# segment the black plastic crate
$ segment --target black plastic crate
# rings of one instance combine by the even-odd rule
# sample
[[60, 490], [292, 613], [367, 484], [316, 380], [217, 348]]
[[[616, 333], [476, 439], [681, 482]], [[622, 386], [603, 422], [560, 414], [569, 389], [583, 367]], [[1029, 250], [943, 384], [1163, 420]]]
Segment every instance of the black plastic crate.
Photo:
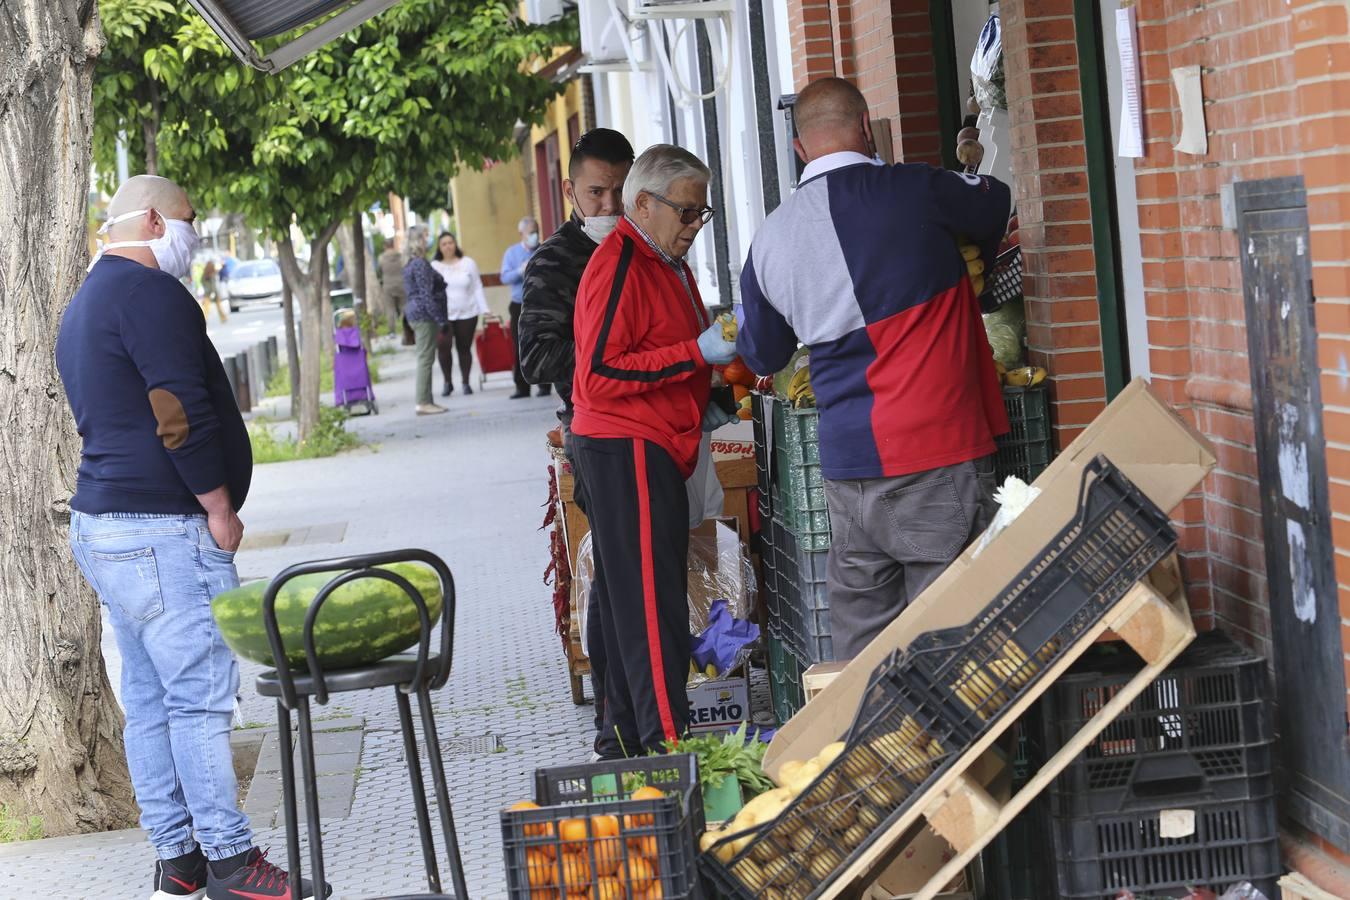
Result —
[[801, 709], [805, 702], [803, 683], [804, 669], [800, 662], [781, 639], [772, 636], [768, 637], [768, 655], [771, 702], [775, 716], [780, 725], [785, 723]]
[[1015, 246], [999, 254], [985, 279], [985, 291], [978, 297], [983, 314], [991, 313], [1007, 303], [1023, 297], [1023, 270], [1020, 246]]
[[778, 625], [777, 634], [798, 659], [806, 659], [806, 651], [799, 593], [798, 553], [796, 537], [777, 516], [772, 519], [774, 584], [777, 596]]
[[[771, 443], [771, 434], [772, 420], [766, 408], [773, 401], [755, 392], [751, 397], [753, 435], [758, 488], [762, 504], [766, 504], [773, 481]], [[761, 516], [767, 519], [767, 512], [761, 507]]]
[[[984, 900], [1045, 900], [1055, 895], [1055, 873], [1052, 863], [1054, 848], [1047, 799], [1042, 792], [1007, 827], [998, 833], [981, 854], [985, 888]], [[1011, 763], [1013, 792], [1020, 790], [1040, 768], [1045, 758], [1042, 742], [1043, 729], [1039, 704], [1035, 704], [1009, 730], [1013, 751]]]
[[[1080, 816], [1155, 809], [1162, 803], [1250, 800], [1273, 796], [1273, 727], [1265, 660], [1216, 631], [1202, 635], [1116, 719], [1057, 778], [1050, 792], [1055, 815]], [[1135, 675], [1144, 663], [1124, 645], [1101, 648], [1084, 659], [1044, 696], [1047, 747], [1061, 747]]]
[[[1278, 897], [1276, 883], [1283, 870], [1279, 857], [1277, 820], [1274, 802], [1267, 800], [1202, 803], [1185, 808], [1194, 818], [1193, 832], [1180, 837], [1162, 837], [1163, 810], [1055, 820], [1054, 827], [1058, 848], [1055, 854], [1060, 897], [1069, 900], [1113, 900], [1125, 888], [1144, 898], [1187, 897], [1190, 888], [1208, 888], [1220, 896], [1237, 883], [1249, 881], [1268, 897]], [[1177, 811], [1168, 807], [1169, 817]]]
[[724, 838], [700, 857], [704, 870], [723, 897], [741, 898], [761, 897], [770, 885], [786, 896], [805, 899], [817, 895], [876, 838], [964, 748], [964, 741], [954, 733], [941, 712], [897, 675], [903, 663], [897, 651], [874, 672], [842, 751], [804, 791], [794, 798], [774, 820], [756, 829], [748, 844], [731, 853], [732, 837]]
[[1076, 516], [1048, 543], [1041, 556], [1023, 569], [1014, 581], [968, 625], [922, 633], [907, 648], [908, 677], [944, 702], [950, 718], [972, 736], [981, 732], [1021, 695], [1148, 572], [1174, 548], [1177, 540], [1166, 515], [1102, 455], [1084, 466]]
[[[560, 885], [571, 885], [573, 895], [626, 897], [646, 896], [657, 880], [663, 898], [699, 897], [695, 838], [704, 831], [704, 812], [695, 756], [684, 754], [540, 769], [536, 773], [536, 808], [503, 810], [501, 820], [509, 900], [529, 900]], [[667, 793], [660, 799], [631, 800], [629, 796], [642, 786], [655, 787]]]
[[1050, 419], [1050, 406], [1047, 388], [1041, 385], [1027, 388], [1004, 387], [1002, 395], [1011, 430], [1008, 434], [996, 438], [995, 475], [1000, 483], [1010, 476], [1015, 476], [1030, 484], [1048, 465], [1053, 457], [1053, 440]]

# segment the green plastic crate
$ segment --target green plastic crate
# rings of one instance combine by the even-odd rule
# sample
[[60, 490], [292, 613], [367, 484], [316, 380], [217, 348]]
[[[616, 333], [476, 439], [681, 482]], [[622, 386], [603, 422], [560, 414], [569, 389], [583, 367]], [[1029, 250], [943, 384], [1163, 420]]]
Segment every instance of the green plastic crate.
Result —
[[819, 413], [815, 408], [794, 409], [780, 399], [774, 405], [774, 423], [776, 470], [784, 520], [801, 542], [803, 550], [814, 551], [828, 550], [831, 542], [831, 531], [819, 453]]
[[1031, 388], [1004, 387], [1003, 398], [1011, 429], [1009, 433], [996, 439], [995, 474], [1000, 483], [1010, 476], [1016, 476], [1029, 484], [1046, 468], [1053, 457], [1048, 391], [1043, 385]]
[[803, 668], [800, 662], [783, 641], [770, 635], [768, 639], [768, 650], [771, 699], [775, 715], [780, 724], [785, 723], [802, 708], [805, 702], [802, 683]]

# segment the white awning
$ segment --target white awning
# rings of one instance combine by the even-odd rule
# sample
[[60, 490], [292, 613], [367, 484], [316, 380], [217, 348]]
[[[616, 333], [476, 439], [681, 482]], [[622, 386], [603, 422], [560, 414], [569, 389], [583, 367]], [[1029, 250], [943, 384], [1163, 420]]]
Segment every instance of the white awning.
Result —
[[[241, 62], [265, 72], [277, 72], [393, 5], [400, 0], [188, 0]], [[263, 57], [252, 42], [290, 32], [330, 15], [326, 20]]]

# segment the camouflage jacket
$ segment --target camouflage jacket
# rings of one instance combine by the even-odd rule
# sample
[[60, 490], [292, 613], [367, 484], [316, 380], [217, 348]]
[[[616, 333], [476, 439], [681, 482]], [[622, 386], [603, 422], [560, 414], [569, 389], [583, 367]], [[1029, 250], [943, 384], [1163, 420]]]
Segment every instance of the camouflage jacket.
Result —
[[522, 303], [518, 324], [518, 338], [521, 370], [529, 382], [536, 384], [555, 384], [565, 407], [561, 416], [565, 421], [571, 417], [571, 386], [575, 362], [573, 319], [576, 293], [586, 267], [597, 246], [584, 232], [574, 216], [544, 242], [531, 258], [524, 276]]

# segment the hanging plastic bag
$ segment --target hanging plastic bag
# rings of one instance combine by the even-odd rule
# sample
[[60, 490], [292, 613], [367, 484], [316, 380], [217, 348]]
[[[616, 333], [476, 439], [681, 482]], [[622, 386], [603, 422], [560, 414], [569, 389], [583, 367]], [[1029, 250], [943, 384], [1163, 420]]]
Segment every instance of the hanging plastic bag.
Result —
[[983, 110], [1007, 109], [1000, 18], [998, 13], [992, 13], [981, 32], [971, 64], [972, 86], [977, 101]]
[[724, 493], [712, 459], [711, 435], [705, 432], [702, 437], [697, 464], [693, 473], [686, 482], [689, 504], [689, 528], [692, 529], [703, 523], [706, 519], [721, 516], [724, 506]]

